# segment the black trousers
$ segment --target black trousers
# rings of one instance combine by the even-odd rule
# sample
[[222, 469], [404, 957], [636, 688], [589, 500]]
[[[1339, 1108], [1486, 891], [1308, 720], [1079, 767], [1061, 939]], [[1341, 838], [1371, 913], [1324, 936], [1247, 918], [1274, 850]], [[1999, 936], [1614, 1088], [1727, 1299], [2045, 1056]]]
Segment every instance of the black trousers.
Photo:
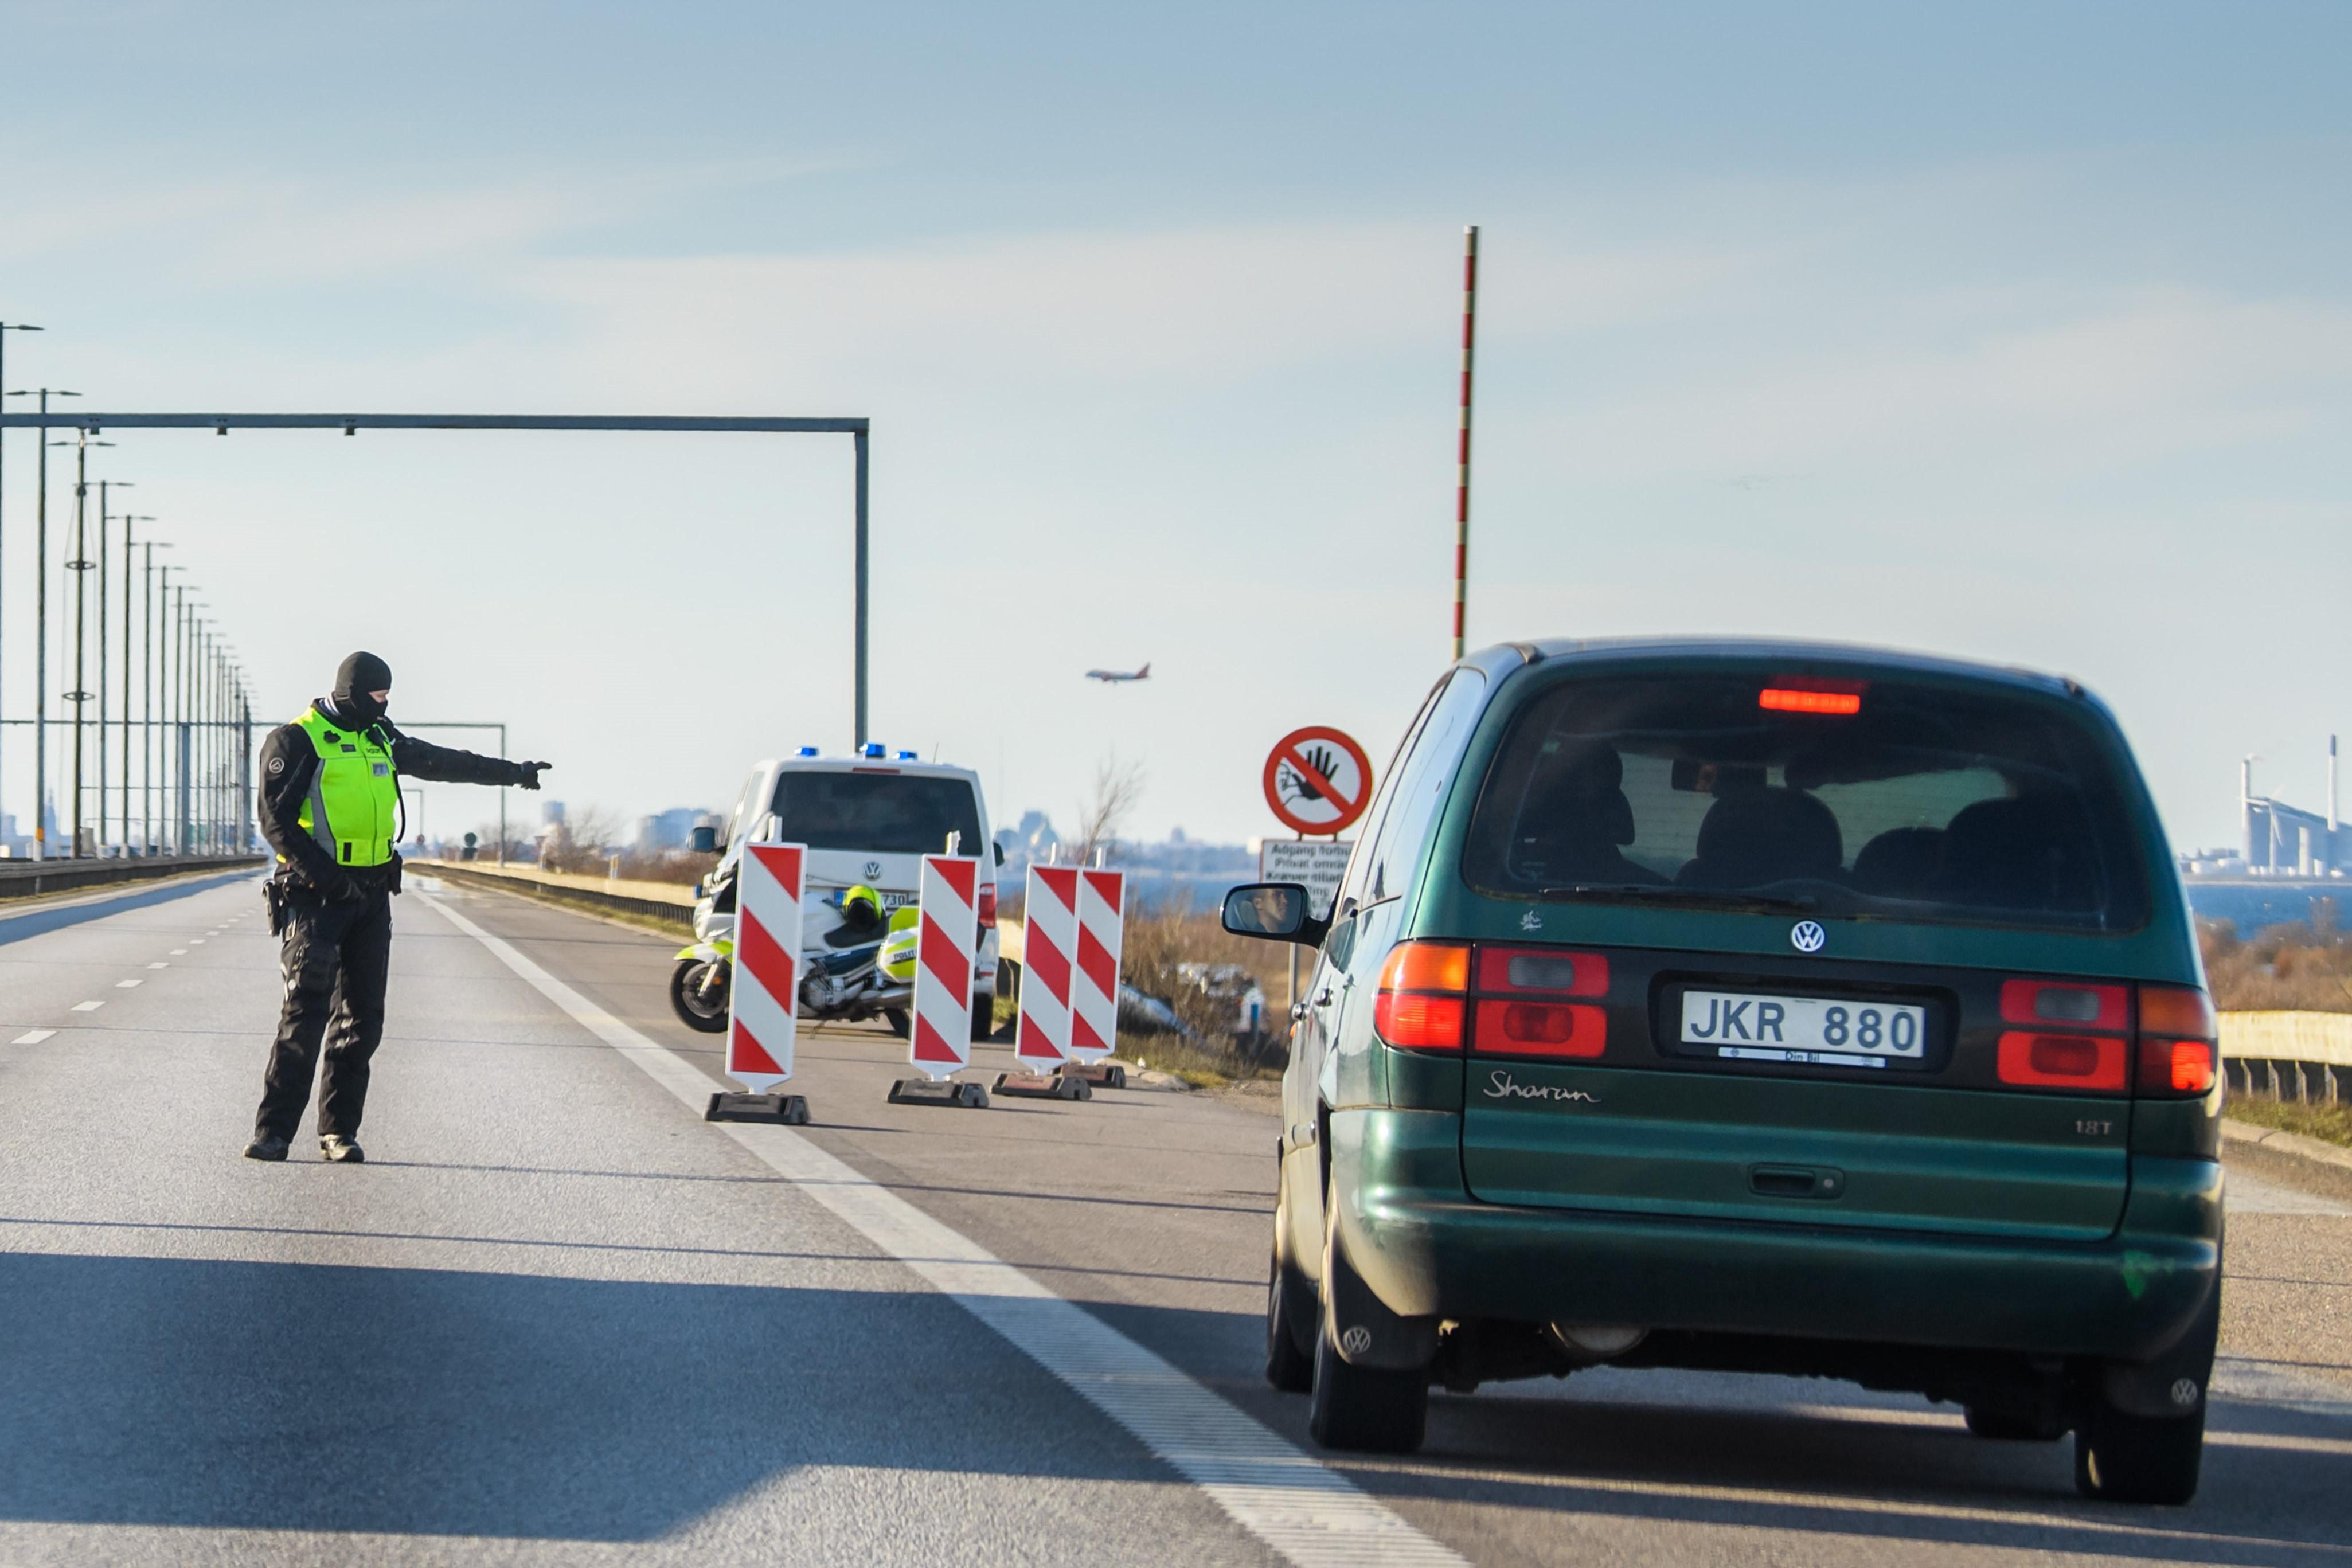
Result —
[[382, 1039], [391, 936], [390, 894], [383, 887], [367, 886], [362, 899], [332, 903], [303, 887], [290, 888], [280, 956], [286, 989], [257, 1119], [257, 1134], [292, 1139], [298, 1129], [324, 1044], [324, 1068], [319, 1081], [318, 1134], [355, 1138], [361, 1123], [373, 1055]]

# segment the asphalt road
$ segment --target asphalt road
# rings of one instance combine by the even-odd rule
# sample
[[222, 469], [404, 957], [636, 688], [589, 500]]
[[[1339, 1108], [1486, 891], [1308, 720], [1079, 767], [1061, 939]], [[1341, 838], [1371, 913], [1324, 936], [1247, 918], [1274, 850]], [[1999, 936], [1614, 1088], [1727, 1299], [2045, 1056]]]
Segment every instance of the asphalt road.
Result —
[[2074, 1497], [2065, 1447], [1979, 1443], [1948, 1408], [1793, 1380], [1607, 1372], [1434, 1398], [1427, 1451], [1408, 1460], [1326, 1459], [1305, 1437], [1305, 1399], [1270, 1393], [1256, 1377], [1276, 1117], [1264, 1098], [1138, 1092], [1077, 1103], [1001, 1101], [986, 1113], [885, 1104], [902, 1046], [877, 1030], [806, 1034], [797, 1078], [822, 1125], [803, 1131], [702, 1123], [716, 1044], [673, 1023], [663, 995], [670, 946], [656, 936], [495, 894], [414, 890], [399, 901], [390, 1025], [368, 1111], [365, 1167], [242, 1161], [278, 978], [250, 882], [86, 898], [0, 920], [0, 1563], [57, 1562], [1612, 1563], [2134, 1562], [2352, 1565], [2352, 1201], [2282, 1162], [2232, 1162], [2231, 1274], [2202, 1496], [2185, 1511], [2099, 1508]]

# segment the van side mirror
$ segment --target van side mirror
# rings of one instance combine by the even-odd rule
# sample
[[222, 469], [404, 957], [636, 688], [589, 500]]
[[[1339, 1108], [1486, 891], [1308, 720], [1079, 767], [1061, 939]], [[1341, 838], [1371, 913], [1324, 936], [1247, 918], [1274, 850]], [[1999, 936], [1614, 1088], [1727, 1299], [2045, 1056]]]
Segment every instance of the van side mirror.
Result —
[[993, 853], [994, 864], [1001, 869], [1006, 862], [1006, 852], [1003, 844], [999, 842], [993, 845]]
[[689, 848], [692, 852], [702, 853], [711, 853], [719, 852], [717, 831], [714, 827], [704, 825], [695, 827], [690, 831]]
[[1235, 935], [1319, 946], [1328, 931], [1328, 922], [1313, 915], [1310, 893], [1304, 885], [1293, 883], [1255, 883], [1234, 887], [1225, 896], [1222, 915], [1223, 929]]

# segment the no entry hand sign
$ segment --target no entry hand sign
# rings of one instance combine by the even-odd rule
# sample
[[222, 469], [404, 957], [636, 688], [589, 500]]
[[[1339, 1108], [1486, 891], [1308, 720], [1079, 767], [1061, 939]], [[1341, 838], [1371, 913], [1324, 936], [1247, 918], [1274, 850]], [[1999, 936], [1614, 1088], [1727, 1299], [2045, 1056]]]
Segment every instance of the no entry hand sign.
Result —
[[1310, 727], [1293, 731], [1276, 745], [1264, 769], [1264, 789], [1269, 807], [1283, 823], [1303, 835], [1335, 835], [1353, 825], [1364, 812], [1370, 796], [1371, 769], [1362, 747], [1347, 734], [1330, 727]]

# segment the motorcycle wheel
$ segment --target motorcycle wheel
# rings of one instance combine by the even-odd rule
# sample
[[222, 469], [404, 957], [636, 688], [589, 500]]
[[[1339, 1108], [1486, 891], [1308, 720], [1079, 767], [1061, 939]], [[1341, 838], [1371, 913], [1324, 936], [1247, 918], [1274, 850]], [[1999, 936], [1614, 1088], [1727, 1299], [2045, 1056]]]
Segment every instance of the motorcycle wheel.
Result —
[[724, 964], [717, 966], [719, 971], [707, 989], [704, 986], [705, 971], [713, 967], [709, 961], [690, 958], [679, 961], [672, 974], [668, 993], [674, 1011], [689, 1029], [707, 1033], [724, 1032], [728, 1019], [730, 976]]
[[895, 1008], [881, 1009], [881, 1015], [892, 1032], [900, 1039], [908, 1038], [910, 1031], [910, 1017], [906, 1009]]

